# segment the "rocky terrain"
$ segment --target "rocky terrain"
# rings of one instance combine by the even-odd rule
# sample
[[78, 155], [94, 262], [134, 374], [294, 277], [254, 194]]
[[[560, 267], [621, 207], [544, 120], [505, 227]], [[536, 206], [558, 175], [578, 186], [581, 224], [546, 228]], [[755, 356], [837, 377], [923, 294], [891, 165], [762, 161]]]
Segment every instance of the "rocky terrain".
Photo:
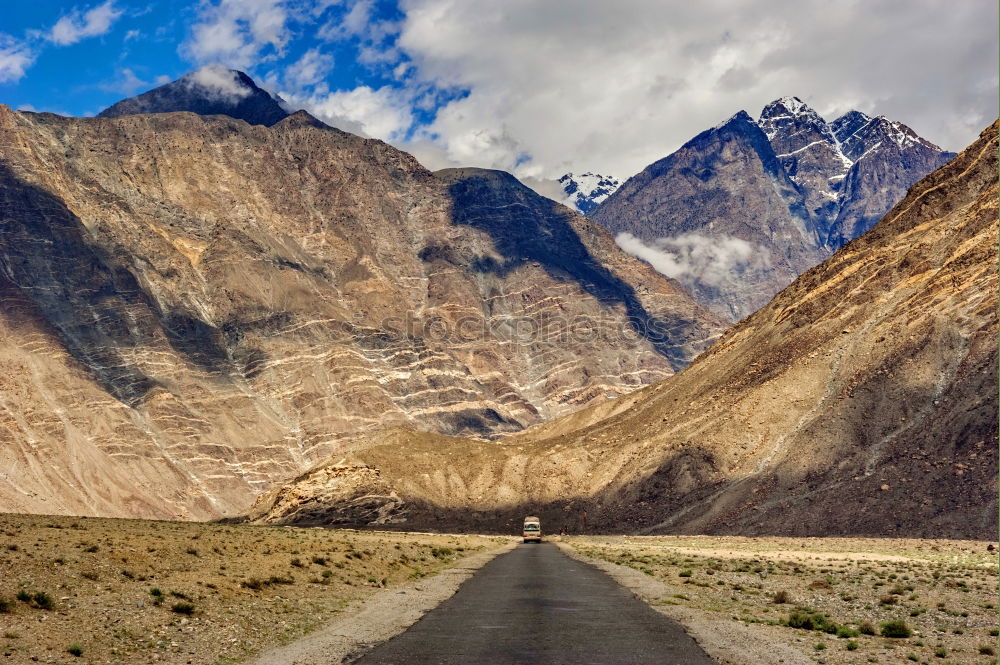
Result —
[[301, 111], [269, 126], [183, 112], [85, 119], [16, 112], [0, 105], [0, 505], [7, 511], [202, 519], [244, 511], [258, 494], [322, 461], [358, 434], [396, 424], [439, 433], [489, 437], [535, 424], [671, 376], [718, 336], [722, 322], [695, 304], [677, 285], [619, 250], [606, 230], [499, 173], [472, 171], [432, 175], [409, 155], [382, 143], [329, 128]]
[[676, 151], [628, 180], [589, 215], [615, 233], [623, 247], [684, 284], [698, 301], [735, 322], [766, 304], [772, 296], [845, 243], [866, 231], [905, 195], [910, 185], [954, 156], [920, 137], [902, 123], [853, 111], [829, 123], [798, 98], [786, 96], [767, 105], [756, 122], [743, 110], [713, 129], [703, 132]]
[[[410, 526], [461, 525], [471, 529], [504, 531], [525, 513], [540, 514], [549, 532], [591, 530], [610, 532], [824, 535], [991, 538], [997, 529], [997, 124], [959, 156], [924, 179], [871, 230], [804, 274], [766, 306], [734, 327], [684, 371], [656, 385], [493, 442], [478, 442], [399, 429], [370, 436], [311, 474], [261, 499], [250, 516], [261, 521], [324, 522], [326, 513], [346, 497], [387, 507], [380, 519]], [[379, 478], [370, 494], [366, 476]]]

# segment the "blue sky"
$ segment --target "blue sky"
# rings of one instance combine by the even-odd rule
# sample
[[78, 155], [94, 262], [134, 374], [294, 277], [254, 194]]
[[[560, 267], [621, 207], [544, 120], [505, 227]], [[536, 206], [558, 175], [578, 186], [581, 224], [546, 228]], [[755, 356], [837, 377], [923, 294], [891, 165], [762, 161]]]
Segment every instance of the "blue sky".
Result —
[[[206, 36], [200, 46], [196, 32], [200, 26], [213, 25], [212, 3], [173, 1], [126, 2], [119, 0], [87, 4], [42, 0], [7, 4], [0, 15], [0, 31], [24, 44], [33, 59], [24, 76], [0, 76], [0, 101], [14, 107], [28, 107], [77, 116], [93, 115], [118, 100], [177, 78], [200, 65], [217, 61], [249, 71], [255, 78], [276, 81], [312, 49], [323, 82], [332, 89], [353, 89], [366, 84], [376, 88], [395, 83], [391, 68], [382, 63], [359, 64], [359, 51], [371, 43], [360, 34], [351, 34], [342, 27], [354, 4], [345, 3], [286, 3], [279, 29], [273, 24], [254, 35], [242, 17], [263, 13], [271, 3], [244, 3], [248, 11], [235, 21], [249, 31], [244, 42], [252, 47], [227, 59], [224, 48], [217, 51], [219, 58], [212, 57], [212, 39]], [[395, 23], [402, 17], [394, 1], [369, 3], [365, 21]], [[316, 34], [331, 27], [344, 31], [335, 38], [323, 39]]]
[[413, 153], [429, 167], [472, 165], [511, 170], [524, 180], [547, 181], [569, 171], [595, 171], [625, 178], [670, 152], [696, 134], [744, 108], [755, 117], [767, 102], [786, 95], [798, 95], [829, 120], [852, 108], [902, 121], [946, 149], [960, 150], [997, 116], [997, 4], [975, 0], [947, 4], [938, 0], [844, 0], [831, 12], [827, 0], [615, 0], [83, 0], [76, 2], [6, 0], [0, 12], [0, 104], [74, 115], [91, 115], [114, 102], [205, 65], [220, 64], [249, 72], [258, 82], [337, 127], [391, 142]]

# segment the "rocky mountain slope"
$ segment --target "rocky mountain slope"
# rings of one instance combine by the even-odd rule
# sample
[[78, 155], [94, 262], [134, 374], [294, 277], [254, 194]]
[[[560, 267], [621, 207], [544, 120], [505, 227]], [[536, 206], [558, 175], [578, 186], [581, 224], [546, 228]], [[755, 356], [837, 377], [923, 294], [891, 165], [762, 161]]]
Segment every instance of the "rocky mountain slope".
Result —
[[870, 227], [904, 196], [911, 184], [955, 156], [922, 139], [901, 123], [852, 111], [829, 124], [799, 98], [787, 97], [768, 104], [757, 121], [742, 111], [718, 126], [699, 135], [673, 153], [627, 181], [589, 216], [619, 235], [620, 244], [686, 286], [698, 300], [717, 313], [735, 321], [760, 308], [794, 278]]
[[250, 517], [265, 522], [356, 523], [361, 507], [373, 516], [369, 522], [428, 527], [513, 530], [523, 513], [540, 514], [549, 531], [587, 529], [610, 532], [823, 535], [992, 538], [997, 530], [997, 170], [998, 128], [996, 123], [956, 158], [922, 180], [872, 229], [799, 278], [762, 309], [740, 323], [684, 371], [656, 385], [493, 442], [474, 442], [397, 429], [369, 437], [304, 477], [261, 498]]
[[112, 118], [127, 115], [184, 111], [205, 115], [225, 115], [246, 121], [250, 124], [271, 126], [289, 115], [281, 98], [262, 89], [245, 73], [218, 66], [207, 66], [188, 74], [179, 79], [133, 97], [122, 100], [99, 113], [98, 117]]
[[589, 172], [578, 175], [573, 173], [566, 173], [557, 180], [566, 196], [566, 205], [583, 214], [588, 214], [607, 199], [621, 185], [620, 180], [611, 176], [606, 176]]
[[359, 434], [395, 424], [442, 433], [488, 436], [516, 430], [671, 376], [717, 336], [722, 323], [696, 305], [678, 286], [618, 249], [607, 231], [498, 173], [473, 171], [434, 176], [408, 155], [382, 143], [331, 129], [301, 111], [266, 127], [223, 116], [173, 112], [80, 120], [0, 108], [0, 506], [7, 511], [203, 519], [243, 510], [259, 492], [308, 468]]

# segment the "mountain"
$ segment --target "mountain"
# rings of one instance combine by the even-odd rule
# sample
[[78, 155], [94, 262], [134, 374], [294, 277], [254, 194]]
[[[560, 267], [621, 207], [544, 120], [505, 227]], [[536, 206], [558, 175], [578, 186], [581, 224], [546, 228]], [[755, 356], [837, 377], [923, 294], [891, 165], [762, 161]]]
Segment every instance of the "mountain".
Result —
[[765, 133], [749, 115], [742, 111], [716, 127], [699, 134], [673, 154], [653, 164], [629, 180], [590, 216], [619, 236], [619, 244], [685, 285], [698, 300], [723, 317], [736, 321], [760, 307], [799, 274], [826, 256], [820, 247], [819, 234], [798, 187], [779, 162]]
[[903, 124], [853, 111], [829, 123], [797, 97], [784, 97], [765, 106], [757, 122], [742, 110], [724, 123], [695, 137], [674, 153], [642, 170], [589, 215], [614, 233], [623, 247], [684, 284], [704, 306], [731, 320], [738, 320], [765, 305], [776, 292], [848, 241], [866, 231], [900, 199], [914, 182], [955, 156], [921, 138]]
[[0, 505], [7, 511], [205, 519], [244, 510], [259, 493], [336, 453], [353, 438], [390, 426], [490, 438], [597, 403], [672, 375], [718, 336], [723, 323], [694, 303], [680, 287], [620, 250], [605, 229], [522, 186], [508, 174], [472, 170], [432, 175], [410, 156], [386, 144], [333, 129], [301, 111], [265, 127], [221, 115], [163, 113], [84, 119], [16, 112], [0, 105], [0, 479]]
[[995, 122], [971, 147], [919, 182], [875, 227], [799, 277], [763, 308], [739, 323], [684, 371], [657, 384], [490, 443], [396, 429], [385, 432], [259, 500], [249, 517], [265, 523], [395, 523], [417, 528], [512, 530], [524, 514], [539, 514], [551, 530], [578, 530], [585, 510], [591, 530], [610, 532], [993, 538], [997, 528], [997, 342], [998, 126]]
[[97, 117], [112, 118], [127, 115], [187, 111], [202, 115], [225, 115], [243, 120], [252, 125], [271, 126], [290, 115], [284, 108], [282, 99], [262, 89], [245, 73], [218, 66], [206, 66], [179, 79], [136, 96], [122, 100], [99, 113]]
[[565, 174], [558, 180], [567, 198], [565, 204], [583, 214], [588, 214], [607, 199], [620, 185], [620, 181], [616, 178], [587, 172], [580, 175], [569, 173]]

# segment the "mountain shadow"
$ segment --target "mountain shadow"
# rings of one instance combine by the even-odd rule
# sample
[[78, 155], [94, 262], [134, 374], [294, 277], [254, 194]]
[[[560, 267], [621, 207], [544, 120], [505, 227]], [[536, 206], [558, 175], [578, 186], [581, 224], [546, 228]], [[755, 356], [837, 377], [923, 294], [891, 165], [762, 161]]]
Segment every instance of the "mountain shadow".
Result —
[[488, 257], [478, 258], [473, 267], [478, 271], [503, 276], [524, 265], [536, 262], [553, 278], [564, 281], [574, 281], [606, 307], [623, 306], [627, 312], [629, 324], [679, 371], [687, 362], [670, 342], [670, 332], [683, 323], [655, 317], [645, 309], [633, 288], [591, 255], [571, 223], [573, 213], [559, 204], [532, 191], [507, 172], [475, 168], [454, 168], [435, 172], [435, 176], [447, 183], [453, 207], [453, 218], [456, 224], [471, 226], [490, 235], [496, 249], [503, 257], [501, 261]]

